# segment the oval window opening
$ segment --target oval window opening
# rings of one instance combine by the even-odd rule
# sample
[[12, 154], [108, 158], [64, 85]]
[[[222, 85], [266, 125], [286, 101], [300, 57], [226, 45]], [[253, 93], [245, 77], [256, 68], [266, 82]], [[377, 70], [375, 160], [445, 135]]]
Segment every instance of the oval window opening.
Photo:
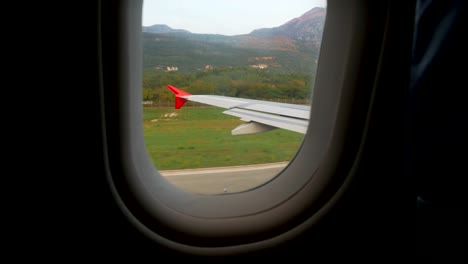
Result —
[[267, 1], [146, 1], [143, 6], [143, 116], [144, 138], [147, 151], [155, 166], [167, 180], [183, 190], [200, 194], [226, 194], [246, 191], [264, 184], [280, 173], [294, 157], [300, 147], [307, 129], [311, 101], [326, 10], [326, 1], [288, 1], [283, 3]]

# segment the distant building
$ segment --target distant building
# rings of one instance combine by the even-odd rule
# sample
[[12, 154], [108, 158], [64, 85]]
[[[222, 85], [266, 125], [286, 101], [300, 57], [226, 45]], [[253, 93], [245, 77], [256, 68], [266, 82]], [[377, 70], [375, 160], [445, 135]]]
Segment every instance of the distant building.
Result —
[[168, 66], [166, 67], [167, 71], [178, 71], [178, 67], [176, 66], [170, 67], [172, 66]]
[[270, 61], [275, 59], [275, 57], [270, 56], [268, 57], [253, 57], [248, 59], [248, 61], [258, 61], [262, 60], [263, 61], [270, 60]]
[[263, 69], [268, 68], [268, 65], [266, 64], [259, 64], [255, 65], [250, 65], [251, 67], [256, 68]]

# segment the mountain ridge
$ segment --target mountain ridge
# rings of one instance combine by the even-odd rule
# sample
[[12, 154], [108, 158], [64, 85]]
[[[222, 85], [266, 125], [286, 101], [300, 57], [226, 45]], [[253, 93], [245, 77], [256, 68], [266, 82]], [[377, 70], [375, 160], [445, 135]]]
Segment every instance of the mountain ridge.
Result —
[[283, 36], [293, 40], [299, 40], [319, 42], [321, 41], [321, 33], [323, 30], [324, 20], [325, 22], [326, 9], [321, 7], [315, 7], [302, 15], [292, 19], [277, 27], [256, 29], [247, 34], [242, 34], [230, 36], [219, 34], [205, 34], [191, 33], [190, 31], [183, 29], [174, 29], [165, 24], [156, 24], [149, 26], [143, 26], [143, 32], [148, 33], [156, 33], [160, 34], [169, 33], [181, 33], [201, 35], [216, 35], [230, 37], [253, 36]]
[[280, 26], [271, 28], [265, 28], [253, 30], [249, 35], [264, 36], [284, 36], [290, 39], [295, 40], [300, 40], [317, 42], [321, 42], [322, 33], [325, 19], [326, 12], [326, 8], [315, 7], [299, 17], [292, 19]]
[[150, 68], [158, 70], [188, 72], [203, 71], [207, 69], [231, 67], [251, 67], [266, 70], [271, 70], [283, 72], [309, 72], [315, 68], [319, 50], [325, 15], [325, 8], [314, 8], [299, 17], [290, 20], [278, 27], [255, 30], [248, 34], [229, 36], [218, 34], [197, 34], [181, 29], [173, 29], [167, 25], [155, 25], [148, 27], [143, 27], [144, 68]]

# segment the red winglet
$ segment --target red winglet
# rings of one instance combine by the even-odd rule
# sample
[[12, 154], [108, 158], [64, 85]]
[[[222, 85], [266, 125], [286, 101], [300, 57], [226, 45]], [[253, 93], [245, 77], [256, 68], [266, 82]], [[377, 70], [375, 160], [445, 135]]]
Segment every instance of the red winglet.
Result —
[[180, 109], [185, 103], [188, 100], [180, 96], [187, 96], [192, 94], [175, 87], [171, 85], [167, 85], [167, 86], [175, 95], [175, 107], [176, 109]]

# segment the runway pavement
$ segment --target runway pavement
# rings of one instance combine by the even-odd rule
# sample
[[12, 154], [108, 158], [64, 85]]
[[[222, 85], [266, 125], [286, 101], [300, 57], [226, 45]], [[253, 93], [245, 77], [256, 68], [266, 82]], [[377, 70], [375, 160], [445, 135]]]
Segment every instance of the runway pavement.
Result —
[[238, 192], [247, 190], [258, 186], [266, 182], [281, 172], [288, 162], [282, 162], [280, 163], [276, 163], [252, 165], [209, 168], [181, 170], [172, 170], [160, 171], [161, 174], [172, 183], [180, 188], [191, 192], [205, 194], [214, 194]]

